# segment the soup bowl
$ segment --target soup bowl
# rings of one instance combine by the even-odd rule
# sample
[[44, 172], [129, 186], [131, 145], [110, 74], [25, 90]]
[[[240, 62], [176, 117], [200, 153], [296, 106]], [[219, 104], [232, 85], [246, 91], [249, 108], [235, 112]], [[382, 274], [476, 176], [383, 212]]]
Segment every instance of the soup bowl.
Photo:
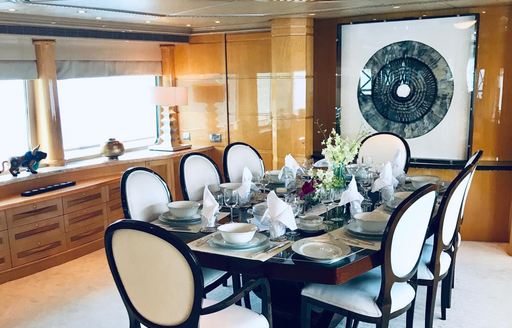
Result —
[[193, 201], [176, 201], [172, 202], [167, 205], [171, 214], [175, 217], [178, 218], [185, 218], [194, 216], [197, 213], [200, 206], [200, 203]]
[[226, 242], [234, 244], [242, 244], [247, 243], [253, 238], [255, 234], [258, 229], [256, 225], [247, 223], [229, 223], [220, 226], [216, 229], [221, 233], [222, 237]]

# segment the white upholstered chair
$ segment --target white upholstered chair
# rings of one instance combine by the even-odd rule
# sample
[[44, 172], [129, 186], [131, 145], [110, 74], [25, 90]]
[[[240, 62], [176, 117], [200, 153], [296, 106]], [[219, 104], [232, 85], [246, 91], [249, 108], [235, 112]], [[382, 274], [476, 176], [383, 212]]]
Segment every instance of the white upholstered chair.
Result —
[[[203, 299], [203, 275], [195, 257], [186, 244], [177, 237], [161, 228], [146, 222], [130, 220], [121, 220], [109, 226], [105, 234], [105, 248], [110, 269], [117, 287], [128, 313], [130, 328], [140, 328], [140, 323], [149, 328], [179, 327], [190, 328], [224, 327], [222, 328], [239, 327], [266, 328], [270, 326], [270, 306], [268, 302], [269, 292], [268, 282], [263, 279], [250, 281], [242, 290], [220, 302]], [[262, 287], [264, 301], [262, 309], [263, 315], [233, 304], [255, 287]]]
[[334, 285], [312, 284], [306, 285], [302, 291], [302, 300], [301, 321], [302, 327], [309, 327], [311, 307], [315, 306], [347, 316], [347, 327], [356, 327], [359, 321], [375, 323], [377, 327], [388, 327], [390, 319], [407, 312], [407, 327], [412, 328], [416, 292], [415, 277], [421, 252], [436, 198], [435, 186], [430, 184], [419, 189], [401, 203], [391, 216], [388, 223], [383, 237], [381, 249], [382, 265], [341, 285]]
[[185, 200], [190, 200], [197, 201], [202, 200], [205, 185], [212, 185], [214, 184], [219, 185], [221, 182], [221, 178], [219, 170], [217, 166], [213, 160], [207, 156], [201, 153], [190, 153], [184, 156], [183, 156], [180, 162], [180, 181], [182, 193]]
[[480, 156], [475, 156], [465, 167], [450, 184], [444, 195], [438, 210], [432, 229], [434, 233], [432, 243], [425, 243], [418, 270], [418, 285], [422, 285], [427, 287], [427, 298], [425, 312], [425, 327], [429, 328], [433, 327], [433, 321], [437, 289], [439, 282], [442, 282], [441, 299], [441, 318], [446, 320], [446, 309], [450, 307], [454, 265], [454, 255], [459, 244], [460, 237], [459, 230], [461, 222], [463, 210], [469, 189], [471, 181], [475, 171], [477, 162]]
[[[168, 210], [167, 204], [172, 201], [172, 196], [166, 183], [163, 178], [149, 168], [141, 167], [133, 167], [124, 172], [121, 179], [121, 201], [125, 219], [130, 219], [139, 221], [150, 222], [156, 220], [160, 214]], [[228, 273], [221, 271], [207, 268], [203, 268], [203, 274], [207, 293], [218, 286], [229, 277]]]
[[241, 182], [244, 167], [248, 168], [254, 176], [258, 176], [263, 177], [265, 170], [263, 161], [258, 151], [248, 144], [240, 142], [230, 143], [225, 149], [223, 157], [223, 161], [224, 175], [227, 182]]
[[378, 132], [367, 137], [362, 141], [358, 155], [358, 157], [364, 158], [368, 156], [372, 158], [374, 165], [378, 165], [383, 164], [389, 161], [391, 162], [399, 155], [400, 168], [405, 172], [408, 170], [410, 158], [410, 149], [405, 139], [393, 133], [387, 132]]

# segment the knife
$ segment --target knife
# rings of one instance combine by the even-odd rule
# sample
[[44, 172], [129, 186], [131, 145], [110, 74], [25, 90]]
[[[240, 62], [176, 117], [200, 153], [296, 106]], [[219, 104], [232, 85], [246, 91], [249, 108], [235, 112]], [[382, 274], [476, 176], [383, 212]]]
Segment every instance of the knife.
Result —
[[255, 253], [251, 256], [253, 258], [262, 254], [265, 254], [271, 252], [284, 246], [290, 243], [290, 241], [284, 241], [286, 242], [281, 242], [275, 245], [271, 246], [268, 247], [262, 250]]

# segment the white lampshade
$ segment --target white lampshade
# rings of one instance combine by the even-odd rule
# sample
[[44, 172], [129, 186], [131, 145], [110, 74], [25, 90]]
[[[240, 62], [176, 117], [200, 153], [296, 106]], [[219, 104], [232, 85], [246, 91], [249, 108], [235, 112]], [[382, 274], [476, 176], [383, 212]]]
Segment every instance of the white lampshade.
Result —
[[162, 106], [169, 106], [188, 105], [188, 95], [187, 88], [183, 87], [155, 87], [153, 96], [154, 104]]

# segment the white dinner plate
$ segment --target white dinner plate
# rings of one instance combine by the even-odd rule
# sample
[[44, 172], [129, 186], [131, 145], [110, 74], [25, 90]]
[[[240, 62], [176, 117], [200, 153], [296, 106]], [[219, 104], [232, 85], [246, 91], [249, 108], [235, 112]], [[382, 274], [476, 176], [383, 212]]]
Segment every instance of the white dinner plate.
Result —
[[227, 242], [223, 239], [220, 233], [212, 237], [208, 242], [212, 247], [218, 247], [236, 250], [243, 250], [260, 247], [265, 245], [269, 243], [268, 237], [260, 233], [255, 233], [254, 237], [250, 241], [246, 243], [240, 244], [235, 244]]
[[309, 259], [316, 261], [323, 262], [327, 262], [331, 263], [339, 260], [345, 257], [350, 254], [351, 248], [347, 245], [337, 245], [330, 243], [322, 241], [317, 240], [314, 238], [305, 238], [292, 243], [292, 250], [296, 253]]
[[159, 215], [158, 219], [160, 221], [170, 225], [187, 225], [196, 224], [200, 222], [201, 222], [201, 216], [199, 213], [193, 216], [194, 217], [184, 218], [178, 218], [174, 216], [168, 211]]
[[358, 237], [364, 238], [375, 239], [380, 239], [382, 236], [384, 232], [385, 228], [381, 231], [372, 231], [364, 230], [360, 224], [357, 220], [355, 220], [351, 222], [346, 226], [348, 232]]

